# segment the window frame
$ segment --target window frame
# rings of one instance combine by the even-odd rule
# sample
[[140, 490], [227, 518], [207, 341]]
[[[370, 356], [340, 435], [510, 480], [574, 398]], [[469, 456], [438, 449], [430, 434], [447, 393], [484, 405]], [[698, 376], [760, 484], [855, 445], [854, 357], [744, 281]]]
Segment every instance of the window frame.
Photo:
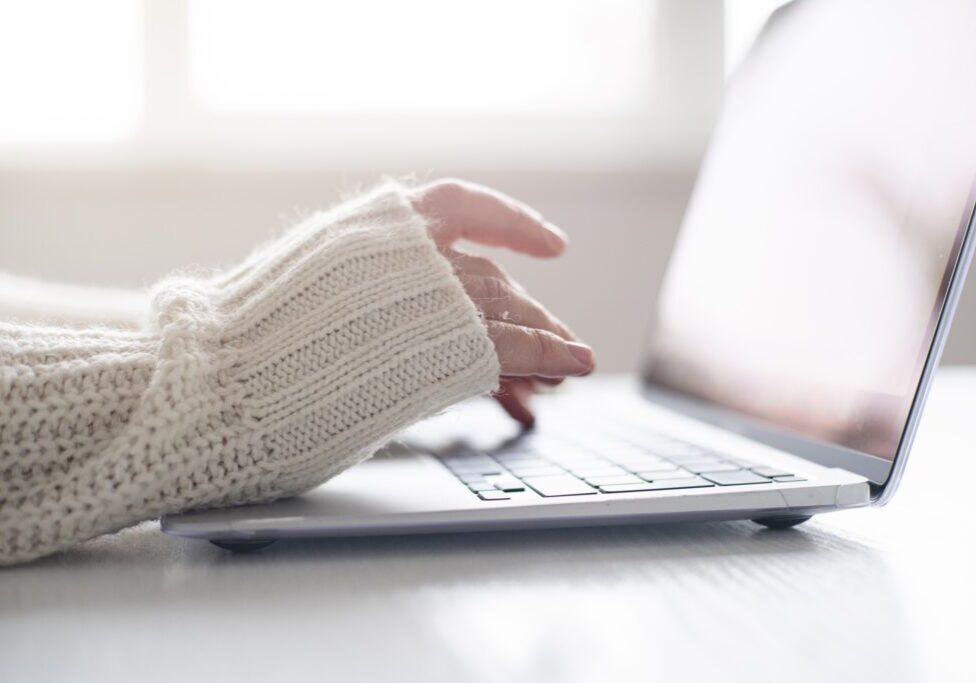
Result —
[[654, 43], [656, 69], [650, 107], [621, 116], [398, 116], [234, 113], [208, 111], [192, 94], [189, 71], [189, 0], [133, 0], [142, 2], [144, 95], [143, 120], [136, 131], [122, 139], [94, 144], [0, 144], [0, 169], [41, 167], [246, 169], [259, 168], [368, 170], [373, 169], [481, 168], [489, 170], [584, 169], [638, 169], [687, 162], [698, 157], [717, 107], [722, 84], [722, 3], [688, 3], [681, 0], [657, 0]]

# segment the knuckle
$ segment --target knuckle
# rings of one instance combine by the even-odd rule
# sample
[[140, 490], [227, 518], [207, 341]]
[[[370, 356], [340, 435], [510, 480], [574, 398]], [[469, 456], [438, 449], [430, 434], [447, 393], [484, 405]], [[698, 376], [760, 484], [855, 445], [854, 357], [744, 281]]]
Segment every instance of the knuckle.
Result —
[[456, 275], [465, 290], [468, 294], [473, 296], [480, 286], [480, 278], [461, 271], [456, 273]]
[[538, 367], [544, 367], [547, 361], [552, 357], [554, 350], [553, 343], [548, 334], [541, 330], [535, 329], [528, 330], [529, 338], [529, 353], [534, 365]]
[[486, 291], [484, 280], [480, 277], [462, 273], [459, 277], [463, 287], [471, 299], [479, 305], [489, 298]]
[[488, 268], [491, 262], [490, 258], [477, 254], [469, 254], [471, 253], [465, 255], [466, 260], [476, 269], [480, 271]]
[[436, 193], [443, 201], [452, 202], [459, 201], [462, 196], [466, 193], [464, 182], [456, 178], [446, 178], [435, 182], [432, 188], [432, 192]]
[[550, 324], [556, 334], [566, 340], [571, 340], [575, 338], [575, 336], [569, 328], [559, 319], [547, 311], [546, 314]]
[[503, 270], [495, 261], [488, 257], [477, 255], [473, 257], [475, 263], [480, 270], [489, 276], [501, 280], [505, 280], [507, 279]]
[[505, 301], [509, 300], [510, 296], [510, 292], [506, 283], [502, 280], [496, 277], [487, 276], [482, 278], [482, 286], [486, 298], [494, 300]]

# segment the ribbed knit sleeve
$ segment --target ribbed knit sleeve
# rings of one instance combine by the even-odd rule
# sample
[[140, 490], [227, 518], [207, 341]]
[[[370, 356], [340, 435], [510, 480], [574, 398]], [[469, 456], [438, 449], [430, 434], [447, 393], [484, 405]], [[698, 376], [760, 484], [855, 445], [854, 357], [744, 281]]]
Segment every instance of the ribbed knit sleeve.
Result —
[[310, 489], [366, 457], [405, 426], [461, 400], [490, 391], [498, 380], [499, 363], [476, 309], [428, 236], [425, 220], [412, 209], [399, 187], [390, 184], [360, 199], [311, 218], [234, 269], [212, 277], [173, 277], [154, 287], [146, 330], [73, 329], [0, 323], [0, 565], [29, 560], [77, 542], [164, 514], [190, 509], [269, 501]]

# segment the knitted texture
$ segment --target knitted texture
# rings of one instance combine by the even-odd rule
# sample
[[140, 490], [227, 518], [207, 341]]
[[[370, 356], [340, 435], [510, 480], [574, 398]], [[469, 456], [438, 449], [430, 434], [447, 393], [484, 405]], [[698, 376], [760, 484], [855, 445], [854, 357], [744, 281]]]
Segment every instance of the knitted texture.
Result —
[[424, 219], [412, 209], [399, 187], [389, 184], [356, 201], [312, 217], [232, 270], [210, 277], [171, 277], [152, 291], [148, 324], [142, 330], [53, 328], [0, 322], [0, 565], [29, 560], [89, 538], [165, 514], [191, 509], [270, 501], [310, 489], [370, 455], [399, 430], [454, 403], [494, 388], [499, 372], [498, 361], [479, 314], [429, 237]]

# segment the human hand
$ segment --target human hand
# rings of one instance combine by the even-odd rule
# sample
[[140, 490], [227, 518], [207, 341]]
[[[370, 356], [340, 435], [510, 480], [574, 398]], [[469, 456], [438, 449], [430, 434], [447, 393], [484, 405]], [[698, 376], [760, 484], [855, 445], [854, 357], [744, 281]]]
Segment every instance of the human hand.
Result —
[[558, 384], [566, 376], [590, 374], [596, 365], [591, 347], [581, 343], [572, 332], [516, 283], [490, 258], [465, 252], [454, 247], [460, 239], [495, 247], [504, 247], [539, 258], [549, 258], [561, 255], [568, 244], [564, 233], [532, 209], [492, 189], [464, 181], [449, 179], [437, 181], [413, 190], [409, 198], [415, 209], [430, 221], [429, 231], [439, 250], [449, 259], [466, 292], [481, 312], [501, 365], [500, 387], [494, 398], [514, 419], [529, 428], [535, 423], [529, 402], [538, 384]]

